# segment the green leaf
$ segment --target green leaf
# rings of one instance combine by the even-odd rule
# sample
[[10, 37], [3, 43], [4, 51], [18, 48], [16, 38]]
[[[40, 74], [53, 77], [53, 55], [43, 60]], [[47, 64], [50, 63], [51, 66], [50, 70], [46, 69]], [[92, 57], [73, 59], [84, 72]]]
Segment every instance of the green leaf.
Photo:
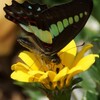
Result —
[[80, 84], [84, 89], [92, 93], [96, 94], [97, 93], [96, 90], [96, 84], [94, 80], [92, 78], [88, 71], [82, 73], [78, 76], [82, 77], [83, 80]]
[[98, 100], [97, 95], [93, 94], [94, 93], [87, 92], [86, 96], [86, 100]]
[[92, 49], [93, 53], [99, 53], [100, 55], [100, 36], [96, 37], [93, 37], [92, 42], [93, 46], [94, 45]]

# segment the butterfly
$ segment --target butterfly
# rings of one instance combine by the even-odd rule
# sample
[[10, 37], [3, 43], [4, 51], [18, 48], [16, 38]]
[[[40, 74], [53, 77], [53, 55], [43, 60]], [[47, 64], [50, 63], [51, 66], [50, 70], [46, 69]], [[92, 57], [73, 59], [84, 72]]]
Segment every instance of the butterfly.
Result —
[[22, 46], [26, 47], [27, 48], [32, 51], [33, 50], [34, 52], [34, 50], [42, 54], [44, 58], [49, 59], [47, 60], [56, 64], [62, 63], [61, 62], [61, 60], [57, 54], [60, 50], [66, 46], [71, 40], [75, 38], [75, 37], [82, 29], [86, 23], [91, 13], [93, 7], [93, 3], [92, 0], [73, 0], [67, 3], [62, 4], [53, 6], [53, 7], [48, 8], [47, 5], [35, 3], [32, 4], [32, 3], [25, 1], [25, 2], [21, 4], [17, 2], [14, 0], [12, 0], [12, 5], [8, 6], [7, 4], [4, 8], [4, 10], [6, 13], [5, 17], [20, 26], [24, 32], [19, 36], [18, 40]]

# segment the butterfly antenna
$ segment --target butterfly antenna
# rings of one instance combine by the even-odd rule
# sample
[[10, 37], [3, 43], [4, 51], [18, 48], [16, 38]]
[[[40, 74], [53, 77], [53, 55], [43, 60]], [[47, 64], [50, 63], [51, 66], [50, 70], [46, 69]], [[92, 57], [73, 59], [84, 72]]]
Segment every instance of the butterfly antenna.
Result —
[[85, 45], [85, 42], [83, 42], [83, 43], [76, 46], [76, 47], [80, 47]]
[[85, 42], [84, 42], [81, 44], [77, 45], [74, 47], [68, 49], [67, 51], [68, 51], [77, 47], [77, 48], [80, 47], [84, 46], [85, 44]]
[[[83, 42], [83, 43], [71, 48], [70, 48], [67, 50], [65, 51], [68, 51], [77, 47], [80, 47], [85, 45], [85, 42]], [[62, 55], [64, 53], [62, 52], [59, 54]], [[63, 63], [62, 66], [64, 66]]]

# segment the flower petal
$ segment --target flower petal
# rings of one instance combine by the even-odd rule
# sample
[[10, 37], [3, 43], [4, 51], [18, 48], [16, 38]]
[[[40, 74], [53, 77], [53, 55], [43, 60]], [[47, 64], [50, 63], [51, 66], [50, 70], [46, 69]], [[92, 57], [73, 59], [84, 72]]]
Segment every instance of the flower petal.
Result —
[[70, 74], [78, 70], [84, 71], [91, 67], [91, 65], [95, 62], [95, 58], [100, 56], [96, 55], [97, 54], [91, 54], [89, 55], [88, 55], [82, 58], [76, 65], [76, 66], [69, 70], [68, 74]]
[[53, 82], [53, 80], [56, 75], [56, 73], [52, 71], [48, 71], [48, 75], [51, 82]]
[[[59, 55], [62, 61], [62, 65], [63, 64], [66, 66], [70, 66], [74, 60], [74, 59], [76, 55], [77, 50], [76, 45], [73, 39], [65, 48], [60, 51]], [[67, 60], [67, 58], [68, 58], [68, 59]]]
[[29, 71], [28, 74], [31, 74], [29, 75], [34, 76], [38, 74], [41, 75], [46, 74], [42, 71]]
[[39, 81], [41, 81], [47, 78], [48, 78], [48, 81], [52, 82], [54, 78], [56, 75], [56, 73], [52, 71], [50, 71], [46, 72], [43, 76], [40, 77]]
[[77, 64], [79, 60], [83, 57], [86, 52], [87, 51], [94, 46], [91, 44], [87, 44], [89, 45], [84, 46], [80, 52], [79, 52], [74, 61], [72, 67], [76, 65], [74, 64]]
[[43, 74], [39, 79], [39, 82], [41, 82], [47, 78], [48, 77], [48, 73]]
[[69, 53], [73, 55], [76, 55], [77, 50], [75, 41], [73, 40], [63, 48], [60, 52], [65, 52]]
[[72, 78], [74, 78], [72, 77], [79, 73], [83, 71], [81, 70], [77, 70], [67, 76], [66, 82], [66, 86], [69, 86]]
[[38, 67], [36, 66], [40, 66], [39, 62], [38, 61], [35, 57], [33, 53], [26, 51], [24, 51], [20, 53], [19, 56], [24, 62], [34, 70], [38, 70]]
[[17, 62], [19, 63], [14, 64], [11, 66], [11, 70], [15, 70], [15, 71], [19, 70], [28, 71], [29, 69], [29, 67], [23, 63]]
[[29, 78], [30, 78], [29, 74], [26, 73], [21, 71], [15, 71], [11, 74], [11, 78], [18, 81], [23, 82], [29, 82]]
[[[52, 71], [49, 71], [47, 72], [42, 76], [39, 78], [39, 82], [43, 83], [46, 87], [49, 87], [48, 89], [54, 89], [57, 85], [57, 83], [55, 82], [53, 82], [53, 80], [56, 75], [56, 73]], [[50, 86], [48, 86], [48, 85], [49, 85]]]
[[74, 67], [70, 70], [69, 70], [68, 74], [69, 74], [66, 81], [66, 82], [67, 87], [70, 83], [70, 79], [71, 81], [72, 77], [79, 73], [80, 73], [90, 68], [91, 66], [95, 61], [95, 57], [99, 57], [99, 56], [95, 54], [91, 54], [87, 56], [86, 56], [79, 61], [75, 67]]
[[53, 81], [54, 82], [58, 81], [63, 78], [63, 77], [67, 75], [68, 71], [68, 67], [66, 67], [62, 69], [55, 77]]

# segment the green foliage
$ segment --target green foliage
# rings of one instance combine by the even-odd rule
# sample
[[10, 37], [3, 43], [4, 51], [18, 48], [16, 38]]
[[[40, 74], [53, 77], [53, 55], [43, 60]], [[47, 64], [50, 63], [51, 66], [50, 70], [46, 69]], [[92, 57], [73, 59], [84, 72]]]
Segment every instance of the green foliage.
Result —
[[100, 12], [99, 14], [100, 10], [100, 0], [94, 0], [94, 6], [93, 15], [100, 23]]
[[14, 84], [21, 86], [23, 89], [23, 93], [24, 93], [30, 97], [30, 100], [38, 100], [42, 97], [45, 96], [41, 88], [38, 88], [42, 86], [38, 83], [28, 83], [18, 82], [14, 82]]
[[98, 99], [97, 95], [93, 94], [94, 93], [87, 92], [86, 96], [87, 98], [87, 100], [98, 100]]

